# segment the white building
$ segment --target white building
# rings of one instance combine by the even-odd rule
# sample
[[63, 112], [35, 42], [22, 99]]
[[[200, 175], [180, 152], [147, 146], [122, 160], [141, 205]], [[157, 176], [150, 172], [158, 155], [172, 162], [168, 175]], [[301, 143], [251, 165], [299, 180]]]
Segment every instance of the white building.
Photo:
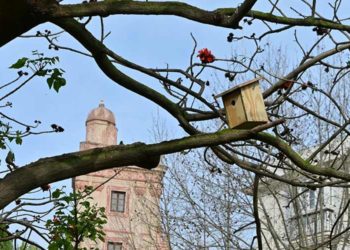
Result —
[[[269, 179], [267, 182], [261, 181], [259, 192], [259, 210], [262, 226], [262, 233], [264, 249], [331, 249], [336, 250], [343, 249], [345, 250], [350, 249], [349, 233], [346, 229], [350, 226], [348, 221], [350, 210], [349, 211], [350, 196], [349, 189], [345, 187], [326, 186], [321, 188], [313, 189], [302, 187], [295, 187]], [[335, 161], [335, 156], [322, 154], [323, 160], [318, 161], [328, 166], [331, 164], [335, 169], [342, 163], [342, 168], [350, 166], [346, 156], [339, 156]], [[296, 174], [290, 178], [298, 179], [306, 178]], [[330, 180], [325, 178], [322, 183], [330, 182]], [[320, 183], [315, 179], [314, 184]], [[346, 186], [344, 183], [341, 185]]]

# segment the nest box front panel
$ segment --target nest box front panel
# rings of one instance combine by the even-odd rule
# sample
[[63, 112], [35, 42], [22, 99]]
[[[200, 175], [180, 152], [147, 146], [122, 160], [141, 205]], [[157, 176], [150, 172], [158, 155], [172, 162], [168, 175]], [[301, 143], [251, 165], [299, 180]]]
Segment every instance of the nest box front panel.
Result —
[[247, 121], [247, 118], [244, 110], [244, 106], [241, 94], [241, 91], [236, 91], [232, 93], [224, 96], [223, 95], [223, 100], [226, 112], [226, 117], [230, 128], [233, 128]]
[[242, 94], [242, 99], [244, 106], [245, 113], [248, 121], [260, 122], [263, 123], [268, 122], [268, 119], [265, 107], [263, 98], [261, 93], [260, 88], [258, 83], [257, 83], [246, 87], [241, 90]]

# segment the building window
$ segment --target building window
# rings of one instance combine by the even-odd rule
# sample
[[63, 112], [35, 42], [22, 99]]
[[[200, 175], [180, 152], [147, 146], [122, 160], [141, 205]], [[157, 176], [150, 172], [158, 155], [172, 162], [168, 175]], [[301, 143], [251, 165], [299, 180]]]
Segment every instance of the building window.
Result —
[[110, 242], [108, 242], [108, 250], [122, 250], [122, 243]]
[[310, 210], [315, 210], [318, 204], [318, 200], [322, 197], [319, 196], [323, 194], [319, 191], [314, 190], [306, 188], [304, 188], [300, 191], [302, 196], [301, 197], [302, 200], [306, 201], [305, 205], [303, 202], [303, 208], [305, 211], [306, 212], [310, 212]]
[[[290, 235], [292, 240], [299, 238], [304, 234], [307, 236], [314, 236], [322, 232], [330, 232], [333, 224], [335, 220], [335, 215], [333, 210], [325, 208], [325, 209], [316, 211], [311, 213], [299, 215], [298, 217], [294, 217], [290, 219], [289, 224]], [[299, 225], [302, 230], [303, 233], [299, 232]]]
[[112, 191], [111, 196], [111, 211], [122, 212], [126, 211], [125, 210], [125, 198], [126, 194], [127, 193], [123, 192]]
[[309, 192], [309, 207], [312, 209], [316, 207], [316, 193], [315, 191], [310, 189]]

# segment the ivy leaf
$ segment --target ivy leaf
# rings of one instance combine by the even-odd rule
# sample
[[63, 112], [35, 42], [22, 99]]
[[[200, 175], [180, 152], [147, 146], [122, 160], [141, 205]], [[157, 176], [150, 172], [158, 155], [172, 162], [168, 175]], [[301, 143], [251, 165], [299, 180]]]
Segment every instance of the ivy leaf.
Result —
[[20, 131], [16, 131], [16, 136], [15, 140], [16, 144], [21, 145], [22, 143], [21, 132]]
[[19, 136], [17, 136], [15, 140], [16, 144], [21, 145], [22, 143], [22, 138]]
[[63, 78], [59, 77], [54, 81], [54, 85], [53, 86], [56, 92], [59, 92], [59, 90], [62, 86], [66, 85], [66, 80]]
[[47, 80], [47, 82], [49, 86], [50, 90], [53, 87], [56, 92], [59, 92], [59, 90], [62, 86], [66, 85], [66, 80], [62, 77], [62, 73], [60, 69], [55, 68], [54, 70], [53, 68], [53, 73], [51, 75]]
[[50, 77], [50, 78], [47, 79], [47, 82], [50, 89], [52, 88], [53, 83], [54, 79]]
[[55, 198], [56, 199], [60, 197], [61, 193], [62, 192], [58, 189], [56, 189], [52, 194], [52, 198]]
[[24, 57], [22, 58], [17, 60], [17, 62], [10, 66], [10, 68], [17, 69], [24, 67], [26, 63], [28, 60], [28, 58]]

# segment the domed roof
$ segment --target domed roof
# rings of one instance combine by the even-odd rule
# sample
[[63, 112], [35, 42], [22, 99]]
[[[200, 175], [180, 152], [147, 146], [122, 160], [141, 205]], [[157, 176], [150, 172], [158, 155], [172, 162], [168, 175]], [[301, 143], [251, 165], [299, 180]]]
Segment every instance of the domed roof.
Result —
[[98, 107], [92, 110], [89, 114], [87, 118], [86, 123], [87, 123], [90, 121], [97, 120], [106, 121], [115, 125], [115, 117], [114, 115], [109, 109], [105, 108], [104, 102], [102, 101], [101, 101]]

